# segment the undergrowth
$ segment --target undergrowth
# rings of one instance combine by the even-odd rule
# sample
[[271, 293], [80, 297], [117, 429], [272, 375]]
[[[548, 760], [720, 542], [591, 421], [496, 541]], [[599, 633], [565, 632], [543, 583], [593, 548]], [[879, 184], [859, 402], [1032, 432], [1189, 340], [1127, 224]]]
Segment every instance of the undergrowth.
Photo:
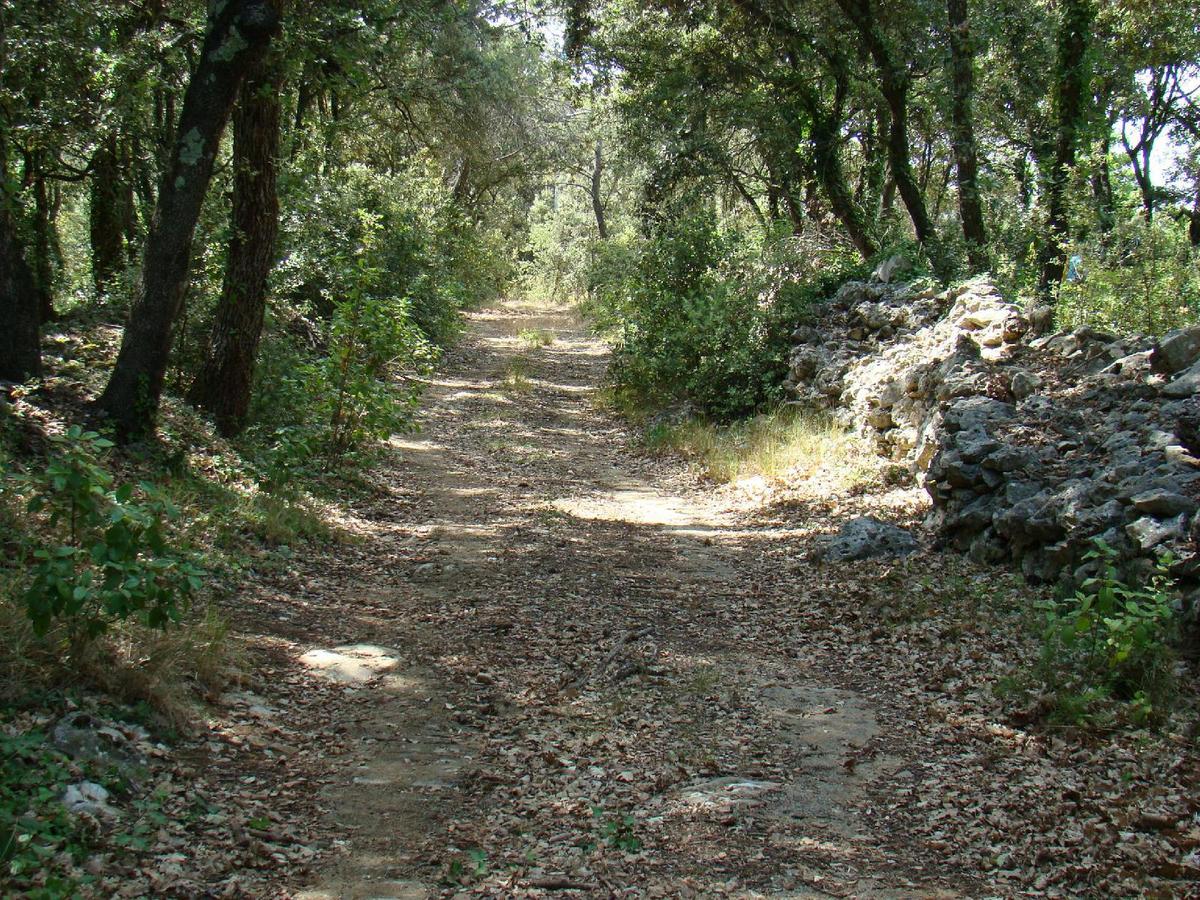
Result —
[[646, 431], [645, 442], [649, 451], [674, 453], [690, 461], [706, 477], [719, 483], [730, 483], [748, 477], [760, 476], [770, 479], [789, 477], [808, 478], [820, 472], [847, 488], [867, 483], [875, 474], [856, 436], [826, 414], [786, 407], [731, 424], [719, 424], [697, 418], [689, 418], [677, 424], [665, 423], [652, 424]]
[[1152, 727], [1162, 725], [1174, 710], [1178, 696], [1177, 661], [1179, 590], [1169, 573], [1170, 557], [1163, 558], [1150, 576], [1138, 578], [1120, 572], [1118, 553], [1100, 539], [1086, 556], [1097, 572], [1073, 591], [1036, 602], [1026, 625], [1038, 639], [1039, 651], [995, 687], [998, 695], [1020, 708], [1016, 717], [1054, 729], [1103, 730], [1121, 726]]

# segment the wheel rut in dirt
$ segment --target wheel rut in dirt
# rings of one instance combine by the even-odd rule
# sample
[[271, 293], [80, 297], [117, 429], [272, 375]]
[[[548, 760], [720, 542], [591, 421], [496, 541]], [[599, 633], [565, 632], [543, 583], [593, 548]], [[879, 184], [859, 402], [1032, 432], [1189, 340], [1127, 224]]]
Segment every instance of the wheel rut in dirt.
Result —
[[354, 752], [329, 783], [324, 798], [341, 847], [336, 861], [301, 897], [426, 897], [463, 891], [484, 896], [592, 895], [597, 896], [843, 896], [934, 896], [881, 853], [862, 810], [867, 785], [898, 767], [870, 700], [830, 684], [753, 633], [772, 626], [768, 613], [746, 628], [757, 607], [742, 564], [762, 535], [680, 469], [632, 452], [626, 432], [593, 402], [608, 356], [570, 311], [512, 301], [472, 316], [471, 329], [426, 394], [419, 433], [394, 439], [394, 460], [380, 476], [421, 494], [420, 508], [400, 517], [386, 511], [387, 495], [360, 514], [373, 527], [372, 546], [408, 545], [402, 569], [347, 588], [392, 611], [369, 635], [344, 637], [387, 647], [389, 666], [342, 687], [358, 715], [338, 723]]

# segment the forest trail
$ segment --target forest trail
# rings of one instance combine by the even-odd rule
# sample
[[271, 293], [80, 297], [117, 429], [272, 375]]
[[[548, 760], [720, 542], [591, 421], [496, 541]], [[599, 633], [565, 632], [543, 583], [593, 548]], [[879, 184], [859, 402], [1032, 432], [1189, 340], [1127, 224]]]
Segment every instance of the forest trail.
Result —
[[571, 310], [512, 300], [471, 316], [469, 332], [446, 360], [424, 400], [420, 433], [397, 438], [374, 499], [359, 510], [355, 530], [368, 536], [344, 570], [332, 565], [319, 646], [305, 645], [310, 678], [327, 681], [323, 699], [329, 737], [345, 749], [320, 799], [341, 850], [314, 884], [298, 889], [300, 898], [432, 897], [441, 895], [546, 896], [953, 897], [935, 859], [914, 858], [877, 797], [900, 779], [909, 779], [906, 714], [826, 674], [839, 644], [805, 634], [822, 623], [801, 608], [815, 585], [790, 581], [773, 560], [791, 532], [753, 519], [726, 494], [701, 486], [679, 466], [633, 453], [627, 431], [594, 403], [608, 354]]

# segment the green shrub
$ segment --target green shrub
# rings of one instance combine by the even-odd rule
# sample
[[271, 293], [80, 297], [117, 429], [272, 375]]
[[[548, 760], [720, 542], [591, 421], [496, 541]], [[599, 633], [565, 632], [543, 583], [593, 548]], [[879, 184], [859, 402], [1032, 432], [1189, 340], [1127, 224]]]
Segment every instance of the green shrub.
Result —
[[819, 272], [802, 254], [790, 234], [774, 234], [763, 238], [762, 233], [720, 228], [712, 214], [700, 212], [665, 221], [639, 251], [635, 266], [612, 266], [622, 283], [602, 285], [598, 290], [607, 300], [607, 315], [621, 323], [612, 372], [617, 388], [652, 406], [685, 400], [698, 412], [718, 420], [727, 420], [753, 413], [781, 401], [794, 329], [807, 310], [853, 273], [853, 264], [843, 255], [822, 260]]
[[178, 620], [182, 609], [201, 585], [202, 571], [166, 542], [165, 523], [179, 514], [150, 484], [114, 486], [114, 479], [99, 461], [99, 455], [113, 445], [108, 441], [75, 425], [64, 436], [52, 438], [59, 448], [42, 474], [20, 479], [19, 489], [28, 494], [27, 511], [46, 516], [48, 537], [31, 537], [31, 580], [23, 596], [24, 606], [36, 633], [45, 634], [56, 620], [66, 625], [74, 637], [91, 638], [105, 631], [112, 621], [136, 617], [149, 627], [161, 629]]
[[[408, 298], [403, 316], [420, 330], [426, 340], [436, 346], [446, 346], [461, 330], [461, 310], [495, 296], [508, 277], [506, 254], [458, 209], [435, 174], [415, 168], [387, 175], [357, 164], [331, 174], [287, 183], [281, 238], [283, 257], [273, 277], [276, 292], [322, 322], [329, 322], [337, 304], [353, 290], [369, 292], [373, 299]], [[365, 253], [367, 265], [377, 274], [368, 285], [363, 282], [360, 262]]]
[[289, 213], [282, 226], [283, 259], [273, 276], [276, 301], [270, 313], [247, 439], [264, 487], [280, 491], [304, 471], [315, 472], [410, 424], [418, 393], [416, 377], [427, 372], [440, 350], [461, 331], [462, 310], [496, 295], [507, 278], [506, 254], [452, 203], [440, 181], [417, 168], [388, 175], [352, 165], [333, 178], [318, 177], [287, 186]]
[[1099, 539], [1086, 557], [1100, 565], [1099, 574], [1086, 580], [1071, 597], [1041, 604], [1046, 616], [1043, 637], [1042, 674], [1060, 712], [1073, 719], [1085, 719], [1108, 699], [1126, 704], [1129, 717], [1140, 724], [1160, 718], [1173, 690], [1172, 648], [1177, 626], [1174, 604], [1177, 592], [1168, 574], [1169, 559], [1162, 560], [1148, 584], [1131, 586], [1120, 578], [1115, 551]]
[[1190, 245], [1184, 228], [1163, 215], [1150, 224], [1139, 212], [1135, 212], [1116, 224], [1111, 232], [1099, 234], [1075, 246], [1071, 252], [1079, 257], [1079, 277], [1064, 283], [1058, 306], [1059, 326], [1066, 328], [1087, 324], [1116, 332], [1159, 334], [1200, 321], [1200, 251]]

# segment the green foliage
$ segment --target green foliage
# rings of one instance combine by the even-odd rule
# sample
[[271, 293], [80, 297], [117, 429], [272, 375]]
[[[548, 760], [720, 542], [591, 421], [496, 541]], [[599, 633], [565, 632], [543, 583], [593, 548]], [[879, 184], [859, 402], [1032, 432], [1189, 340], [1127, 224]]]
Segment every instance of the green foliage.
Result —
[[0, 880], [19, 896], [44, 900], [77, 896], [78, 885], [59, 876], [42, 877], [57, 855], [64, 853], [77, 862], [82, 860], [88, 848], [87, 834], [79, 829], [59, 799], [72, 778], [69, 758], [47, 746], [45, 736], [37, 732], [12, 734], [0, 729], [0, 757], [5, 761], [0, 773]]
[[336, 301], [329, 329], [329, 351], [318, 363], [301, 372], [319, 392], [315, 409], [327, 425], [327, 442], [332, 453], [343, 453], [375, 437], [383, 437], [405, 424], [420, 389], [401, 380], [405, 374], [426, 370], [431, 358], [431, 351], [411, 315], [409, 301], [388, 295], [381, 289], [379, 270], [371, 267], [364, 255], [355, 266], [356, 278], [345, 295]]
[[620, 284], [599, 284], [597, 294], [606, 300], [602, 318], [621, 322], [621, 331], [612, 369], [616, 389], [652, 406], [686, 401], [702, 414], [722, 421], [749, 414], [782, 400], [792, 331], [811, 306], [827, 295], [854, 270], [848, 259], [834, 255], [818, 272], [804, 267], [791, 236], [773, 235], [765, 237], [733, 227], [721, 229], [712, 215], [698, 211], [664, 223], [637, 253], [636, 263], [624, 273]]
[[1074, 251], [1080, 258], [1081, 278], [1064, 283], [1058, 309], [1060, 326], [1068, 328], [1088, 324], [1120, 333], [1141, 332], [1155, 335], [1200, 321], [1200, 249], [1189, 245], [1185, 231], [1177, 222], [1161, 217], [1148, 224], [1141, 213], [1134, 213], [1115, 225], [1111, 232], [1099, 234], [1077, 245]]
[[591, 812], [596, 824], [598, 837], [610, 846], [625, 852], [635, 853], [642, 849], [642, 842], [634, 832], [635, 820], [633, 816], [628, 814], [620, 815], [606, 813], [602, 805], [592, 805]]
[[1160, 719], [1171, 696], [1173, 682], [1171, 646], [1177, 626], [1174, 604], [1177, 592], [1168, 572], [1171, 559], [1163, 559], [1149, 583], [1130, 585], [1119, 576], [1116, 552], [1100, 539], [1086, 557], [1100, 567], [1097, 575], [1086, 580], [1075, 594], [1063, 600], [1045, 602], [1042, 606], [1046, 616], [1043, 634], [1042, 675], [1055, 697], [1060, 716], [1086, 722], [1106, 699], [1125, 703], [1128, 716], [1138, 724]]
[[[303, 470], [317, 471], [368, 446], [372, 441], [408, 427], [419, 392], [418, 377], [426, 373], [441, 349], [460, 331], [462, 310], [496, 295], [507, 276], [503, 254], [456, 209], [436, 180], [417, 166], [390, 176], [353, 164], [329, 178], [310, 179], [288, 186], [291, 213], [285, 219], [283, 240], [289, 251], [275, 274], [276, 292], [286, 300], [273, 310], [256, 379], [250, 442], [262, 448], [258, 455], [263, 484], [274, 491], [285, 487]], [[307, 335], [309, 347], [295, 339], [297, 330]], [[286, 334], [280, 326], [289, 320], [294, 326]]]
[[508, 276], [504, 256], [458, 210], [433, 173], [417, 165], [393, 174], [379, 173], [361, 164], [351, 164], [329, 175], [289, 181], [284, 190], [285, 214], [282, 241], [287, 252], [275, 275], [277, 290], [307, 313], [327, 322], [337, 304], [353, 292], [359, 300], [407, 297], [407, 308], [403, 313], [432, 345], [445, 346], [460, 330], [460, 311], [495, 295]]
[[450, 860], [447, 866], [444, 883], [451, 885], [466, 885], [485, 876], [488, 871], [487, 855], [485, 851], [479, 848], [472, 848], [466, 851], [465, 857], [457, 856]]
[[165, 524], [179, 514], [150, 483], [118, 485], [98, 458], [112, 443], [75, 425], [63, 436], [53, 438], [59, 449], [42, 474], [21, 479], [20, 487], [28, 496], [27, 511], [46, 516], [50, 539], [32, 538], [31, 580], [24, 594], [25, 609], [36, 633], [45, 634], [56, 620], [64, 623], [76, 637], [91, 638], [103, 633], [112, 621], [136, 617], [149, 627], [161, 629], [178, 620], [183, 608], [201, 586], [203, 572], [184, 555], [167, 544]]

